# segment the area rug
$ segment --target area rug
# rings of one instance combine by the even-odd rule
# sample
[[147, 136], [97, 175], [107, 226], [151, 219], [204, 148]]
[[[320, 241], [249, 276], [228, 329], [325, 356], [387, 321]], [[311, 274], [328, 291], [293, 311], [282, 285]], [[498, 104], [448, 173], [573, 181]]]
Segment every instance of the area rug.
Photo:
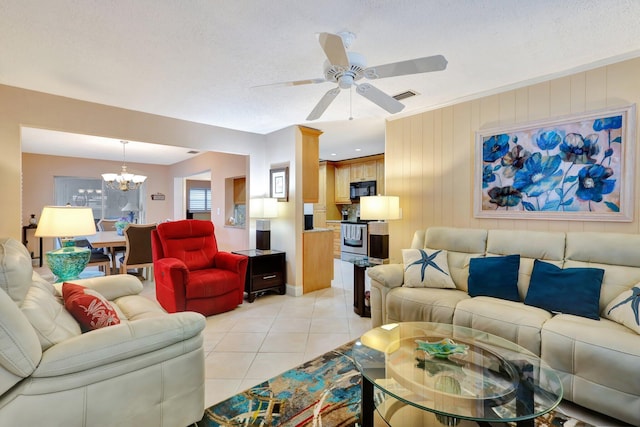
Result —
[[[269, 380], [261, 383], [206, 409], [203, 419], [197, 423], [198, 427], [266, 426], [284, 426], [295, 427], [314, 426], [337, 427], [357, 426], [359, 422], [361, 376], [354, 364], [351, 357], [353, 342], [350, 342]], [[569, 417], [556, 410], [536, 419], [535, 427], [594, 427], [589, 424]]]

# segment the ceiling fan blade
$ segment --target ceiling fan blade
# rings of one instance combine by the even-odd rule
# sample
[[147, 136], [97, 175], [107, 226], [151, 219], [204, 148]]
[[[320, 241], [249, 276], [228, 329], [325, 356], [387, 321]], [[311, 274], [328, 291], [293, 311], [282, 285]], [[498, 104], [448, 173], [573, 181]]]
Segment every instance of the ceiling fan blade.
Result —
[[253, 86], [251, 88], [267, 87], [274, 86], [294, 86], [310, 84], [314, 84], [323, 83], [327, 81], [325, 78], [316, 78], [314, 79], [310, 79], [294, 81], [282, 82], [273, 83]]
[[335, 65], [339, 65], [345, 68], [349, 68], [349, 61], [343, 41], [339, 35], [328, 33], [320, 33], [319, 40], [321, 46], [331, 64]]
[[327, 108], [340, 92], [340, 88], [338, 87], [332, 89], [325, 93], [325, 94], [320, 100], [315, 107], [307, 117], [306, 120], [310, 121], [315, 120], [322, 116], [322, 115]]
[[357, 85], [356, 92], [379, 106], [390, 113], [396, 113], [402, 111], [405, 106], [397, 100], [371, 85], [367, 83]]
[[440, 55], [420, 58], [370, 67], [364, 70], [364, 74], [366, 78], [371, 79], [383, 78], [397, 76], [422, 73], [427, 72], [440, 71], [446, 69], [447, 63], [448, 63], [444, 56]]

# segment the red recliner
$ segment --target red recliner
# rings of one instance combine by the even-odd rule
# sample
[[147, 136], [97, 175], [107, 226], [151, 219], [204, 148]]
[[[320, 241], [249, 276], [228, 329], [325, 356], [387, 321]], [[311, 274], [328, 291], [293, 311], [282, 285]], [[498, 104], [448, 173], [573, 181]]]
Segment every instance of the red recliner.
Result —
[[168, 312], [195, 311], [207, 316], [232, 310], [242, 303], [248, 258], [244, 256], [219, 251], [214, 233], [214, 226], [211, 221], [195, 220], [179, 220], [179, 221], [160, 223], [152, 233], [152, 244], [156, 297], [161, 306]]

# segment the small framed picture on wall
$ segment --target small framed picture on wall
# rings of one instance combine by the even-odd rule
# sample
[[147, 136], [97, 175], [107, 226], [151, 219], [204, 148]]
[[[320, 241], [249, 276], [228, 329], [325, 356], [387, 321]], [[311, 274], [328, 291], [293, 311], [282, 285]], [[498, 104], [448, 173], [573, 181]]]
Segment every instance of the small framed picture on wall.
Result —
[[279, 202], [288, 202], [288, 166], [283, 168], [276, 168], [270, 170], [270, 198], [277, 198]]

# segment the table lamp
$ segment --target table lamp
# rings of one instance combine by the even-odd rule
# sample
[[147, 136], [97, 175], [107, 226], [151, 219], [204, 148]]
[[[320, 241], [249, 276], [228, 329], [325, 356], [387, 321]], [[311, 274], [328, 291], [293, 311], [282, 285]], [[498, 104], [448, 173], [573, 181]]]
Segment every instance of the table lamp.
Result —
[[277, 198], [255, 198], [251, 200], [250, 211], [251, 217], [256, 218], [256, 249], [261, 250], [270, 250], [270, 222], [269, 218], [276, 218], [278, 213]]
[[400, 219], [399, 197], [395, 196], [379, 196], [364, 196], [360, 197], [360, 216], [361, 220], [376, 220], [368, 224], [369, 234], [369, 262], [373, 264], [383, 264], [389, 262], [389, 236], [388, 223], [383, 221]]
[[127, 203], [121, 210], [121, 212], [126, 212], [128, 216], [129, 222], [132, 223], [134, 222], [135, 214], [138, 210], [138, 208], [134, 206], [131, 202], [127, 202]]
[[89, 261], [91, 253], [89, 248], [76, 247], [74, 237], [92, 235], [96, 233], [92, 209], [88, 207], [58, 206], [44, 206], [35, 234], [36, 237], [47, 237], [60, 238], [62, 247], [46, 253], [47, 264], [59, 282], [77, 278], [84, 269]]

